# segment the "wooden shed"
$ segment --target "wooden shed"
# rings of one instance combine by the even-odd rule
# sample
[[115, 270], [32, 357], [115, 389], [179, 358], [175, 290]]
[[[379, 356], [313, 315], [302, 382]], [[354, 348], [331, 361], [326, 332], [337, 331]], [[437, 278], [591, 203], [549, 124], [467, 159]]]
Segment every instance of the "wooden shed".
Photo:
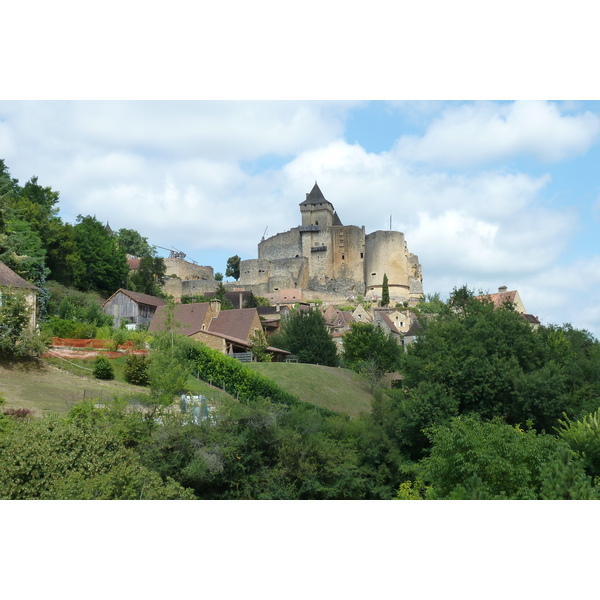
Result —
[[149, 295], [122, 289], [119, 289], [103, 303], [103, 311], [113, 317], [113, 326], [118, 329], [123, 319], [129, 324], [134, 324], [136, 328], [149, 325], [158, 307], [166, 305], [162, 299]]

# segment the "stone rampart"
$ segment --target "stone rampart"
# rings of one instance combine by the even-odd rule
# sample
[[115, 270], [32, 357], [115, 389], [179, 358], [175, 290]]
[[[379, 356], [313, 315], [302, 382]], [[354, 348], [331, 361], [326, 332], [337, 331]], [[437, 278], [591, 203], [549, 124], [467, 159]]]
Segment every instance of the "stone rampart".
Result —
[[166, 274], [170, 276], [174, 275], [182, 280], [214, 280], [214, 271], [212, 267], [208, 266], [203, 266], [195, 264], [180, 258], [163, 258], [166, 268]]

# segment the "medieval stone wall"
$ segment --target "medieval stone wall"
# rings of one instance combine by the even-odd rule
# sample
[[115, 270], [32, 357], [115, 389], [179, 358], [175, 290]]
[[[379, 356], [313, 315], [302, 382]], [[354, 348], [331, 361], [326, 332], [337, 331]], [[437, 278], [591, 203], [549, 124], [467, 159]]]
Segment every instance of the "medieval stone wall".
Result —
[[269, 294], [288, 288], [299, 288], [340, 297], [346, 297], [364, 295], [372, 299], [381, 296], [383, 276], [387, 274], [391, 300], [404, 301], [423, 297], [421, 267], [416, 256], [408, 252], [404, 234], [396, 231], [377, 231], [366, 235], [364, 227], [342, 225], [331, 203], [325, 200], [316, 184], [312, 192], [307, 195], [307, 200], [300, 205], [302, 225], [293, 229], [262, 240], [258, 246], [258, 259], [240, 261], [240, 284], [260, 295]]
[[380, 231], [366, 235], [366, 252], [365, 271], [366, 297], [370, 298], [375, 296], [380, 297], [382, 292], [383, 276], [387, 274], [390, 298], [396, 300], [408, 299], [410, 295], [409, 281], [408, 254], [404, 234], [396, 231]]
[[166, 268], [166, 274], [170, 276], [174, 275], [180, 279], [185, 280], [214, 280], [214, 271], [212, 267], [208, 266], [201, 266], [179, 258], [163, 258]]

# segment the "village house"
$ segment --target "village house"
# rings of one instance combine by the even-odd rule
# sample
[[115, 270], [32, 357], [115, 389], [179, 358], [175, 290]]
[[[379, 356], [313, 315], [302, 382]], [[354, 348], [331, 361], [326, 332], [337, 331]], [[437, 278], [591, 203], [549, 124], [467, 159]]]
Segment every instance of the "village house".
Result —
[[123, 289], [119, 289], [103, 303], [103, 309], [105, 313], [113, 317], [113, 327], [118, 328], [123, 320], [133, 328], [149, 325], [157, 309], [165, 304], [164, 300], [150, 295]]
[[500, 286], [497, 293], [489, 294], [483, 294], [474, 297], [481, 301], [485, 300], [493, 303], [494, 307], [498, 308], [506, 304], [513, 305], [515, 309], [530, 325], [535, 330], [540, 326], [540, 322], [537, 316], [527, 313], [525, 307], [517, 290], [508, 291], [507, 286]]
[[[221, 310], [220, 301], [216, 299], [209, 302], [174, 305], [174, 319], [179, 324], [177, 333], [187, 336], [225, 354], [232, 355], [249, 352], [252, 345], [250, 340], [256, 332], [263, 330], [257, 308]], [[150, 332], [160, 331], [164, 327], [166, 316], [166, 305], [157, 309], [149, 327]], [[268, 352], [273, 352], [275, 361], [283, 360], [290, 353], [280, 349], [269, 347]]]
[[0, 305], [1, 303], [3, 294], [14, 294], [16, 291], [24, 294], [26, 304], [30, 310], [30, 327], [35, 330], [36, 324], [37, 298], [38, 288], [34, 285], [24, 279], [2, 262], [0, 260]]

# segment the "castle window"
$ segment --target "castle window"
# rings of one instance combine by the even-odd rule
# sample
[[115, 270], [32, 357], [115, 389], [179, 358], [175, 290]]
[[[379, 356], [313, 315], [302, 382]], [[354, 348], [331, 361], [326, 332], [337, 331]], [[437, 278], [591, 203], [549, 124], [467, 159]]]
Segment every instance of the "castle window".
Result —
[[315, 222], [315, 225], [319, 225], [319, 223], [317, 219]]
[[361, 252], [360, 254], [360, 258], [363, 259], [364, 257], [364, 253]]
[[342, 261], [343, 260], [345, 259], [345, 255], [343, 253], [341, 256]]
[[372, 275], [370, 276], [376, 276], [376, 273], [374, 272], [370, 274]]

